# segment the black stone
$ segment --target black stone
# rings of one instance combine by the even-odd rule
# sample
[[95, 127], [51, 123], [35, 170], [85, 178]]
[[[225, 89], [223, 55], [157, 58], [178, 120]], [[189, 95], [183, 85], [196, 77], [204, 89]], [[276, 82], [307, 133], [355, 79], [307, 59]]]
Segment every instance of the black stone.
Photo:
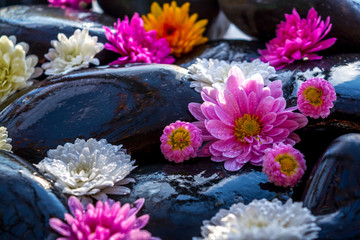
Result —
[[[187, 2], [191, 3], [190, 8], [190, 14], [197, 13], [199, 17], [198, 16], [198, 20], [203, 19], [208, 19], [208, 26], [207, 24], [205, 35], [211, 39], [217, 39], [222, 37], [226, 32], [230, 24], [230, 23], [224, 15], [220, 10], [219, 5], [217, 0], [177, 0], [177, 5], [180, 6]], [[150, 6], [155, 1], [151, 0], [119, 0], [115, 1], [109, 0], [98, 0], [99, 5], [103, 9], [105, 13], [110, 15], [114, 17], [123, 19], [125, 15], [132, 17], [135, 12], [139, 13], [141, 15], [145, 15], [150, 13]], [[155, 2], [158, 2], [161, 6], [165, 3], [169, 3], [172, 1], [166, 0], [159, 0]]]
[[217, 40], [215, 41], [210, 41], [207, 43], [200, 46], [195, 47], [190, 53], [184, 56], [177, 59], [176, 64], [177, 64], [183, 67], [188, 67], [192, 64], [195, 63], [197, 58], [211, 59], [216, 59], [230, 61], [250, 61], [254, 59], [260, 57], [257, 51], [259, 48], [263, 48], [263, 44], [255, 41], [231, 40]]
[[342, 1], [334, 0], [296, 0], [292, 1], [274, 0], [261, 1], [247, 0], [220, 0], [219, 4], [228, 18], [232, 22], [247, 34], [263, 41], [267, 41], [275, 37], [276, 25], [285, 20], [284, 14], [291, 14], [294, 7], [302, 18], [306, 18], [308, 12], [313, 6], [324, 21], [330, 15], [330, 21], [333, 25], [331, 30], [327, 37], [336, 37], [338, 40], [332, 48], [337, 48], [339, 53], [344, 52], [356, 52], [360, 51], [360, 31], [354, 31], [354, 26], [360, 26], [360, 9], [359, 7], [360, 1], [356, 0], [354, 1], [346, 0]]
[[160, 65], [152, 65], [136, 66], [124, 68], [101, 68], [84, 70], [61, 76], [49, 78], [14, 96], [6, 103], [2, 105], [3, 108], [9, 104], [0, 114], [0, 122], [7, 127], [15, 153], [33, 162], [38, 162], [44, 157], [48, 149], [54, 148], [67, 142], [72, 142], [77, 138], [94, 138], [99, 139], [103, 138], [116, 145], [122, 144], [136, 159], [138, 154], [160, 153], [160, 137], [165, 126], [177, 120], [194, 121], [187, 108], [189, 102], [201, 102], [200, 94], [189, 87], [187, 71], [180, 67], [172, 65]]
[[[134, 170], [131, 175], [136, 181], [131, 188], [131, 194], [123, 197], [115, 196], [111, 197], [122, 202], [132, 202], [139, 198], [145, 198], [145, 204], [141, 214], [150, 214], [150, 220], [146, 228], [155, 236], [165, 239], [179, 240], [186, 239], [190, 239], [195, 236], [200, 236], [200, 229], [203, 220], [207, 220], [214, 216], [221, 209], [228, 209], [233, 203], [243, 202], [248, 205], [252, 200], [265, 198], [270, 200], [274, 198], [278, 198], [284, 202], [291, 197], [291, 189], [280, 188], [275, 186], [267, 181], [267, 176], [261, 172], [261, 168], [248, 165], [244, 166], [240, 171], [233, 173], [224, 170], [223, 163], [216, 163], [207, 158], [193, 159], [181, 164], [163, 163], [143, 165]], [[163, 162], [167, 161], [162, 158]]]
[[0, 239], [9, 239], [13, 240], [17, 239], [21, 240], [56, 239], [56, 234], [49, 228], [49, 219], [52, 217], [63, 219], [66, 208], [66, 201], [62, 195], [53, 187], [51, 183], [38, 172], [35, 167], [13, 154], [2, 151], [0, 151]]
[[[20, 5], [18, 6], [11, 6], [0, 9], [0, 35], [15, 35], [18, 42], [26, 42], [29, 46], [29, 54], [35, 54], [39, 59], [39, 65], [47, 61], [44, 56], [52, 46], [50, 44], [52, 40], [57, 40], [58, 33], [63, 33], [68, 37], [72, 36], [76, 29], [88, 28], [90, 36], [97, 36], [99, 42], [105, 43], [108, 42], [104, 34], [103, 25], [112, 26], [115, 20], [108, 16], [84, 10], [83, 11], [66, 8], [50, 7], [46, 5], [34, 5], [32, 6]], [[101, 65], [106, 65], [119, 57], [114, 53], [105, 49], [95, 56], [100, 60]]]
[[314, 169], [308, 182], [307, 187], [304, 193], [304, 206], [310, 209], [314, 215], [318, 215], [318, 224], [322, 229], [320, 233], [320, 239], [360, 239], [360, 187], [360, 134], [347, 134], [336, 139], [326, 150]]
[[0, 7], [2, 7], [6, 6], [22, 4], [25, 5], [42, 4], [48, 4], [48, 0], [0, 0]]

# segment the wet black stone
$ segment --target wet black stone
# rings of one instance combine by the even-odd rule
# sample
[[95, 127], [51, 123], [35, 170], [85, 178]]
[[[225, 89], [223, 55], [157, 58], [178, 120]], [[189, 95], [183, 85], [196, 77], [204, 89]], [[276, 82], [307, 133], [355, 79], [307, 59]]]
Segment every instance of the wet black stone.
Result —
[[354, 26], [360, 26], [360, 12], [359, 1], [353, 1], [347, 0], [343, 1], [333, 0], [296, 0], [292, 1], [274, 0], [261, 1], [247, 0], [220, 0], [219, 4], [228, 18], [243, 31], [248, 34], [263, 41], [267, 41], [275, 37], [275, 31], [277, 24], [285, 20], [284, 14], [291, 14], [294, 7], [302, 18], [306, 18], [308, 12], [313, 6], [324, 21], [330, 15], [330, 21], [333, 25], [331, 30], [327, 37], [336, 37], [338, 40], [332, 48], [337, 48], [339, 53], [346, 51], [349, 52], [356, 52], [360, 51], [360, 31], [354, 31]]
[[[77, 138], [94, 138], [99, 139], [104, 138], [115, 145], [122, 144], [136, 158], [137, 154], [147, 155], [152, 152], [156, 154], [160, 153], [160, 137], [165, 126], [177, 120], [194, 121], [187, 108], [189, 102], [201, 102], [200, 94], [189, 87], [188, 75], [186, 70], [175, 65], [152, 65], [136, 66], [124, 68], [102, 68], [85, 70], [62, 76], [50, 78], [39, 83], [27, 90], [20, 92], [7, 102], [8, 106], [0, 112], [0, 122], [7, 127], [15, 153], [33, 162], [38, 162], [44, 157], [47, 150], [68, 142], [72, 142]], [[6, 107], [6, 102], [2, 107]]]
[[36, 168], [17, 156], [0, 150], [0, 239], [22, 239], [32, 240], [45, 239], [56, 239], [56, 234], [50, 228], [48, 223], [50, 217], [55, 217], [63, 219], [66, 209], [65, 205], [66, 201], [61, 195], [36, 169]]
[[318, 216], [318, 224], [322, 229], [320, 233], [320, 239], [360, 239], [360, 188], [360, 134], [347, 134], [336, 139], [326, 150], [315, 167], [311, 175], [304, 193], [304, 206], [308, 207], [314, 215]]
[[[298, 62], [283, 69], [277, 72], [284, 83], [283, 89], [285, 98], [287, 99], [288, 106], [296, 106], [296, 92], [301, 83], [307, 79], [315, 77], [322, 77], [329, 81], [335, 88], [337, 95], [337, 99], [328, 117], [324, 119], [321, 118], [317, 119], [309, 118], [309, 123], [303, 128], [296, 131], [302, 140], [295, 147], [300, 150], [304, 154], [307, 161], [307, 166], [309, 170], [305, 172], [303, 179], [307, 179], [309, 176], [313, 167], [323, 152], [331, 142], [340, 136], [350, 133], [360, 133], [360, 65], [360, 54], [342, 54], [338, 55], [325, 56], [322, 60], [302, 62]], [[301, 198], [303, 190], [305, 186], [304, 181], [294, 189], [294, 198], [298, 200]]]
[[[181, 164], [163, 163], [144, 165], [140, 166], [132, 172], [131, 177], [135, 178], [136, 182], [131, 187], [132, 191], [129, 195], [121, 197], [115, 196], [111, 197], [122, 202], [132, 202], [139, 198], [145, 198], [145, 205], [141, 214], [150, 214], [150, 220], [146, 228], [155, 236], [165, 239], [179, 240], [190, 239], [195, 236], [200, 236], [200, 229], [203, 220], [207, 220], [214, 216], [221, 208], [227, 209], [233, 204], [239, 202], [249, 203], [254, 199], [258, 199], [265, 198], [270, 200], [274, 198], [278, 198], [285, 202], [292, 194], [291, 189], [278, 188], [267, 181], [267, 176], [261, 172], [261, 168], [255, 168], [249, 165], [244, 166], [241, 170], [235, 173], [231, 173], [223, 169], [223, 163], [216, 163], [207, 158], [193, 159]], [[164, 163], [167, 160], [162, 159]]]
[[[208, 19], [208, 25], [206, 26], [206, 30], [205, 35], [212, 39], [217, 39], [222, 37], [226, 32], [230, 24], [230, 23], [224, 15], [220, 10], [219, 5], [217, 0], [177, 0], [177, 5], [180, 6], [187, 2], [191, 3], [190, 4], [190, 14], [197, 13], [199, 17], [198, 16], [198, 20], [203, 19]], [[114, 17], [123, 19], [125, 15], [132, 17], [135, 12], [139, 13], [141, 15], [145, 15], [150, 13], [150, 6], [155, 1], [151, 0], [119, 0], [115, 1], [105, 0], [98, 0], [99, 5], [103, 9], [105, 13], [110, 15]], [[159, 0], [155, 2], [158, 2], [161, 6], [165, 3], [169, 3], [172, 1], [164, 0]]]
[[259, 57], [257, 50], [263, 47], [263, 44], [255, 41], [231, 40], [215, 40], [194, 48], [190, 53], [182, 57], [177, 59], [176, 64], [177, 64], [183, 67], [188, 67], [192, 64], [195, 63], [197, 58], [211, 59], [216, 59], [230, 61], [250, 61], [254, 59]]
[[[52, 40], [57, 40], [58, 33], [64, 33], [68, 38], [72, 35], [76, 29], [88, 28], [91, 36], [98, 36], [98, 42], [104, 43], [108, 42], [104, 34], [103, 25], [112, 26], [115, 19], [108, 16], [88, 11], [81, 11], [68, 8], [64, 9], [55, 7], [50, 7], [46, 5], [35, 5], [31, 6], [22, 5], [12, 6], [0, 9], [0, 35], [15, 35], [17, 38], [17, 42], [25, 42], [30, 45], [28, 54], [35, 54], [39, 59], [39, 65], [47, 61], [44, 56], [52, 46], [50, 44]], [[114, 53], [105, 49], [95, 56], [100, 60], [101, 65], [105, 65], [118, 58], [118, 56]]]
[[48, 4], [48, 0], [0, 0], [0, 7], [2, 7], [6, 6], [22, 4], [25, 5], [42, 4]]

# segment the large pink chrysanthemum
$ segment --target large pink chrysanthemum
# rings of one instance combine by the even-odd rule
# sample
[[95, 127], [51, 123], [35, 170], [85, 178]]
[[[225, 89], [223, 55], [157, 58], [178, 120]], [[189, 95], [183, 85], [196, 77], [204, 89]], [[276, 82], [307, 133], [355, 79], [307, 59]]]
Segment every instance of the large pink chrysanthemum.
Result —
[[329, 32], [331, 30], [332, 24], [330, 24], [330, 19], [328, 16], [325, 22], [320, 20], [322, 19], [312, 7], [309, 11], [306, 19], [302, 19], [294, 8], [292, 15], [285, 14], [286, 21], [279, 24], [276, 31], [276, 38], [272, 39], [266, 46], [267, 49], [259, 50], [259, 53], [263, 56], [259, 57], [262, 61], [267, 62], [278, 70], [289, 64], [293, 63], [296, 60], [315, 60], [323, 58], [315, 53], [316, 52], [328, 48], [336, 42], [336, 38], [333, 38], [322, 40]]
[[273, 182], [277, 186], [289, 187], [294, 187], [301, 179], [306, 169], [306, 166], [303, 154], [299, 151], [295, 149], [290, 145], [281, 144], [276, 144], [273, 148], [265, 150], [264, 162], [262, 171], [268, 176], [269, 182]]
[[302, 83], [297, 92], [297, 100], [298, 108], [304, 115], [309, 116], [316, 119], [320, 117], [325, 118], [330, 114], [330, 109], [334, 106], [332, 101], [336, 101], [336, 93], [334, 88], [331, 83], [322, 78], [315, 77], [306, 81]]
[[184, 161], [197, 156], [197, 152], [202, 144], [201, 130], [194, 125], [187, 122], [177, 121], [164, 128], [163, 133], [160, 139], [161, 143], [161, 150], [165, 157], [167, 159], [176, 163], [180, 163]]
[[149, 215], [145, 215], [138, 217], [136, 215], [142, 207], [144, 203], [144, 199], [139, 199], [134, 202], [135, 207], [131, 208], [129, 204], [121, 206], [120, 202], [115, 202], [111, 200], [104, 202], [98, 201], [96, 205], [88, 204], [86, 211], [83, 206], [77, 198], [73, 196], [71, 196], [68, 201], [69, 207], [72, 214], [65, 213], [65, 217], [66, 223], [57, 218], [51, 218], [49, 223], [52, 229], [64, 237], [59, 238], [57, 239], [66, 240], [88, 240], [92, 239], [101, 240], [115, 240], [119, 239], [136, 240], [153, 240], [158, 239], [151, 236], [149, 232], [145, 230], [141, 230], [147, 223], [149, 219]]
[[171, 49], [166, 39], [164, 38], [157, 39], [157, 32], [153, 30], [146, 32], [143, 25], [143, 21], [136, 12], [129, 23], [127, 15], [122, 22], [119, 18], [117, 23], [114, 23], [115, 34], [108, 27], [104, 26], [106, 38], [111, 42], [105, 44], [105, 48], [109, 50], [120, 54], [121, 56], [115, 61], [109, 65], [132, 63], [160, 63], [171, 64], [176, 60], [170, 55]]
[[292, 131], [307, 125], [307, 118], [302, 114], [292, 112], [297, 108], [290, 108], [286, 109], [286, 102], [283, 96], [281, 81], [274, 81], [264, 88], [264, 83], [261, 75], [255, 75], [249, 79], [245, 79], [240, 69], [236, 67], [231, 68], [225, 89], [221, 90], [204, 88], [202, 92], [203, 104], [189, 103], [189, 111], [200, 121], [195, 123], [203, 132], [203, 141], [210, 141], [198, 155], [203, 157], [210, 153], [213, 161], [221, 162], [225, 161], [225, 169], [232, 171], [239, 170], [245, 163], [249, 162], [255, 165], [261, 165], [265, 149], [271, 148], [273, 144], [282, 142], [293, 145], [301, 139]]
[[57, 7], [61, 7], [63, 6], [72, 8], [77, 9], [84, 9], [88, 7], [92, 2], [92, 0], [48, 0], [49, 3], [53, 6]]

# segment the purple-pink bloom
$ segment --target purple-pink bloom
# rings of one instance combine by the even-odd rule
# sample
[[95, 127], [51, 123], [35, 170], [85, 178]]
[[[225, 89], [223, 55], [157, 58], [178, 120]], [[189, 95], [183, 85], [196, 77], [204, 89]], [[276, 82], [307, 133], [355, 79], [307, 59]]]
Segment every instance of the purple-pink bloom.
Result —
[[286, 145], [282, 143], [276, 144], [272, 148], [265, 150], [265, 154], [263, 160], [263, 172], [268, 176], [269, 182], [273, 182], [277, 186], [289, 187], [294, 187], [301, 179], [306, 169], [306, 165], [303, 154], [299, 151], [295, 149], [290, 145]]
[[169, 64], [174, 63], [175, 59], [170, 55], [171, 51], [169, 44], [165, 38], [157, 39], [157, 33], [154, 29], [147, 32], [144, 28], [144, 23], [142, 18], [140, 18], [138, 13], [135, 13], [130, 22], [126, 15], [123, 21], [119, 20], [114, 24], [115, 34], [108, 27], [104, 26], [106, 39], [111, 42], [105, 44], [105, 48], [121, 55], [118, 59], [109, 65], [132, 63], [162, 63]]
[[306, 81], [302, 83], [297, 92], [297, 101], [298, 109], [305, 115], [316, 119], [320, 117], [325, 118], [330, 114], [330, 109], [334, 106], [332, 101], [336, 101], [336, 93], [334, 88], [331, 83], [322, 78], [315, 77]]
[[325, 22], [320, 20], [322, 19], [312, 7], [309, 11], [306, 19], [301, 19], [295, 8], [291, 15], [285, 14], [286, 22], [282, 21], [277, 27], [276, 33], [276, 37], [266, 44], [266, 49], [258, 51], [262, 56], [259, 58], [264, 62], [268, 62], [278, 70], [292, 63], [297, 60], [315, 60], [323, 58], [315, 53], [316, 52], [328, 48], [336, 42], [336, 38], [330, 38], [325, 40], [321, 40], [330, 32], [332, 25], [330, 22], [330, 17], [327, 17]]
[[48, 1], [52, 6], [59, 7], [69, 7], [75, 9], [86, 9], [92, 2], [92, 0], [48, 0]]
[[191, 158], [195, 158], [197, 156], [197, 152], [202, 144], [202, 139], [201, 130], [193, 124], [187, 122], [177, 121], [169, 125], [164, 128], [163, 133], [160, 139], [161, 143], [161, 150], [165, 158], [176, 163], [180, 163]]
[[308, 123], [307, 118], [302, 114], [293, 112], [296, 108], [286, 108], [286, 102], [283, 96], [282, 88], [282, 84], [280, 80], [274, 81], [264, 88], [264, 83], [261, 75], [255, 75], [249, 79], [245, 79], [240, 69], [236, 67], [232, 67], [229, 73], [229, 77], [226, 83], [225, 89], [221, 89], [203, 88], [201, 93], [204, 103], [200, 104], [193, 103], [189, 104], [189, 109], [193, 116], [200, 121], [193, 123], [203, 131], [203, 140], [208, 142], [199, 153], [199, 156], [212, 155], [211, 159], [217, 162], [221, 162], [225, 161], [224, 168], [230, 171], [235, 171], [240, 169], [245, 163], [249, 162], [254, 165], [262, 165], [262, 158], [266, 149], [277, 143], [284, 143], [293, 145], [301, 140], [293, 131], [303, 127]]
[[125, 204], [121, 206], [120, 202], [115, 202], [111, 200], [104, 202], [98, 201], [95, 206], [89, 203], [86, 210], [76, 197], [71, 196], [68, 201], [69, 207], [72, 214], [66, 213], [65, 216], [66, 223], [57, 218], [51, 218], [49, 222], [51, 228], [63, 237], [57, 239], [59, 240], [88, 240], [92, 239], [101, 240], [119, 240], [123, 239], [132, 240], [153, 240], [158, 239], [151, 236], [151, 233], [145, 230], [141, 230], [147, 223], [149, 219], [149, 215], [144, 215], [137, 217], [136, 215], [142, 207], [144, 203], [144, 199], [141, 198], [134, 202], [135, 207], [131, 208], [129, 204]]

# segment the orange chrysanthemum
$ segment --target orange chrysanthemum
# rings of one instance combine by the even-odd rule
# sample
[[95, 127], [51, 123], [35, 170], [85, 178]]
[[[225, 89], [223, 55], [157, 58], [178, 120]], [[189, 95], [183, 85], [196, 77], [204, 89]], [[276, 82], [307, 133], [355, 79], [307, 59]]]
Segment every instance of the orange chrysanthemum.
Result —
[[170, 6], [168, 3], [163, 4], [163, 10], [158, 3], [154, 2], [151, 6], [151, 12], [146, 16], [142, 16], [144, 20], [144, 27], [147, 31], [152, 30], [156, 30], [158, 34], [158, 38], [164, 38], [168, 41], [172, 51], [171, 53], [178, 57], [191, 51], [193, 47], [204, 43], [208, 40], [203, 34], [208, 21], [205, 19], [196, 22], [199, 14], [193, 14], [189, 16], [190, 3], [187, 2], [180, 7], [178, 7], [176, 2], [172, 1]]

